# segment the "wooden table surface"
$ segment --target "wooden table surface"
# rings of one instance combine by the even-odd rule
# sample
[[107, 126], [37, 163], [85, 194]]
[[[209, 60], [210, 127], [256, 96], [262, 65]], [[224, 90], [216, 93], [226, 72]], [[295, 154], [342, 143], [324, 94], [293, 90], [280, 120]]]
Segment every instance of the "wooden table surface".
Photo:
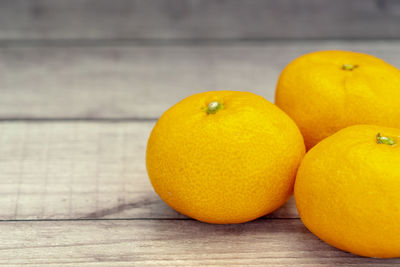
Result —
[[177, 213], [163, 203], [153, 191], [145, 171], [145, 151], [147, 138], [158, 116], [168, 107], [180, 99], [196, 92], [215, 89], [248, 90], [258, 93], [272, 101], [277, 76], [286, 63], [299, 55], [313, 50], [335, 48], [363, 51], [379, 56], [400, 68], [400, 42], [384, 42], [309, 41], [305, 42], [252, 43], [163, 46], [121, 45], [94, 47], [0, 47], [0, 79], [2, 83], [0, 102], [0, 241], [0, 265], [46, 264], [97, 265], [103, 266], [144, 265], [247, 265], [251, 264], [274, 265], [400, 264], [400, 259], [382, 260], [357, 257], [330, 247], [311, 234], [301, 223], [292, 200], [276, 212], [253, 222], [236, 225], [211, 225], [195, 221]]
[[[275, 1], [254, 0], [248, 9], [241, 1], [171, 1], [171, 6], [155, 1], [148, 7], [139, 0], [13, 1], [7, 0], [0, 3], [0, 266], [123, 266], [266, 265], [277, 266], [400, 265], [400, 259], [375, 259], [359, 257], [338, 250], [322, 242], [305, 228], [301, 222], [292, 199], [276, 212], [249, 223], [234, 225], [214, 225], [198, 222], [177, 213], [162, 202], [152, 189], [145, 168], [145, 153], [147, 138], [158, 117], [169, 107], [181, 99], [197, 92], [225, 89], [256, 92], [272, 102], [278, 75], [285, 65], [302, 54], [316, 50], [341, 49], [371, 53], [400, 68], [400, 28], [392, 21], [399, 21], [399, 5], [392, 1], [354, 1], [347, 7], [341, 10], [349, 1], [300, 1], [302, 5], [296, 6], [293, 0]], [[294, 16], [294, 21], [281, 19], [279, 11]], [[244, 18], [253, 28], [236, 21], [237, 16]], [[331, 10], [325, 15], [317, 11], [323, 8]], [[129, 15], [137, 9], [142, 10], [135, 16]], [[266, 27], [260, 27], [257, 19], [261, 19]], [[232, 4], [232, 9], [221, 8]]]

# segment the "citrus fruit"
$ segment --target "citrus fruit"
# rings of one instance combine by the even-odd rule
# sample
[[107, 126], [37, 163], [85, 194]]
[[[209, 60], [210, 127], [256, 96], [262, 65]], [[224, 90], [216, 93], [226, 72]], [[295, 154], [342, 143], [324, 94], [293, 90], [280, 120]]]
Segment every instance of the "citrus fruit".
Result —
[[154, 189], [166, 203], [180, 213], [204, 222], [221, 224], [246, 222], [264, 215], [280, 207], [292, 193], [295, 175], [299, 164], [305, 152], [304, 143], [301, 134], [296, 125], [284, 112], [263, 98], [248, 92], [226, 91], [214, 91], [192, 95], [173, 106], [162, 115], [152, 130], [147, 147], [146, 159], [147, 171]]
[[306, 227], [321, 239], [335, 247], [362, 256], [387, 258], [400, 256], [400, 129], [368, 125], [358, 125], [346, 128], [323, 140], [309, 151], [300, 165], [295, 184], [295, 202], [301, 218]]
[[345, 127], [358, 124], [372, 124], [400, 128], [400, 71], [382, 60], [366, 54], [344, 51], [320, 51], [301, 56], [293, 61], [283, 70], [278, 81], [275, 98], [275, 103], [291, 117], [298, 125], [303, 135], [307, 149], [309, 149], [324, 138]]

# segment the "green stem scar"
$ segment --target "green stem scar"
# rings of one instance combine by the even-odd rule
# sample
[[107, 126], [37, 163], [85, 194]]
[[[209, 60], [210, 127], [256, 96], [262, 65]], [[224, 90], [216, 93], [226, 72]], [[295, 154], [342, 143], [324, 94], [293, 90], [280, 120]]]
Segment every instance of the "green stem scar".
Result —
[[343, 64], [342, 69], [345, 70], [352, 70], [358, 67], [358, 65], [348, 64]]
[[222, 108], [222, 104], [216, 101], [214, 101], [209, 103], [206, 109], [206, 112], [209, 114], [214, 114]]
[[377, 144], [395, 145], [396, 143], [394, 139], [395, 138], [384, 136], [382, 136], [381, 133], [378, 133], [376, 137], [376, 140]]

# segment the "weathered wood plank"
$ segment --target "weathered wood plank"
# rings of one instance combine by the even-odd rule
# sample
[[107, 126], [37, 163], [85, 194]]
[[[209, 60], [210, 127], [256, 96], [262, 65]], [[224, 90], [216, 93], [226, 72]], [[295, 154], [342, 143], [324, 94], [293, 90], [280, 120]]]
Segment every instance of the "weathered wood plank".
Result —
[[334, 1], [324, 0], [253, 0], [249, 1], [233, 0], [229, 1], [217, 0], [112, 0], [73, 0], [65, 1], [43, 0], [6, 0], [0, 2], [0, 40], [37, 39], [166, 39], [246, 39], [285, 38], [400, 38], [399, 17], [400, 3], [394, 0], [338, 0]]
[[172, 105], [187, 96], [199, 92], [219, 89], [253, 91], [273, 101], [275, 85], [280, 72], [286, 64], [300, 55], [314, 50], [331, 49], [346, 49], [370, 53], [384, 59], [400, 68], [400, 42], [348, 42], [340, 41], [331, 42], [311, 41], [309, 42], [283, 42], [220, 44], [196, 46], [122, 46], [100, 47], [18, 47], [0, 48], [0, 118], [129, 118], [133, 117], [146, 118], [155, 118]]
[[301, 266], [305, 265], [320, 266], [335, 266], [343, 264], [359, 266], [366, 264], [373, 266], [379, 265], [400, 264], [400, 259], [381, 260], [357, 257], [338, 250], [324, 243], [307, 231], [298, 218], [287, 220], [260, 220], [249, 223], [236, 225], [211, 225], [194, 221], [170, 220], [162, 221], [158, 220], [98, 221], [62, 221], [40, 222], [0, 222], [0, 239], [8, 242], [0, 242], [0, 265], [10, 264], [21, 265], [25, 264], [46, 265], [66, 264], [83, 266], [89, 264], [104, 266], [128, 265], [128, 263], [140, 266], [147, 265], [169, 265], [178, 266], [212, 265], [217, 266], [226, 265]]
[[[154, 122], [120, 123], [69, 122], [65, 123], [46, 123], [2, 122], [0, 128], [0, 220], [18, 219], [62, 219], [129, 218], [186, 218], [165, 205], [153, 191], [145, 169], [145, 150], [147, 139]], [[292, 200], [285, 206], [268, 217], [277, 218], [299, 218]]]

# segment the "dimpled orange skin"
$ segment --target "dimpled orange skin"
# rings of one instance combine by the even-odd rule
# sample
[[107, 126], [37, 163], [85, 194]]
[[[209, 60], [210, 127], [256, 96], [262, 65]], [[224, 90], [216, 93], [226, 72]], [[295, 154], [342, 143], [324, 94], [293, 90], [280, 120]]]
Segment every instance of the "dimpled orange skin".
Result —
[[[281, 110], [263, 98], [252, 93], [232, 91], [214, 91], [193, 95], [176, 104], [163, 114], [153, 129], [148, 142], [146, 157], [148, 175], [156, 192], [169, 206], [181, 213], [204, 222], [220, 224], [240, 223], [252, 220], [271, 212], [284, 204], [292, 193], [295, 174], [305, 151], [304, 141], [295, 123]], [[216, 100], [224, 106], [214, 114], [207, 114], [206, 109], [208, 104]]]
[[[361, 256], [385, 258], [400, 257], [400, 129], [389, 128], [367, 125], [358, 125], [346, 128], [323, 140], [309, 151], [304, 158], [298, 172], [295, 184], [295, 202], [301, 218], [308, 229], [324, 241], [335, 247]], [[377, 132], [387, 136], [394, 137], [397, 141], [397, 145], [377, 144], [376, 139]]]
[[[400, 128], [400, 71], [382, 60], [366, 54], [344, 51], [320, 51], [304, 55], [291, 62], [281, 73], [277, 86], [275, 98], [275, 103], [291, 117], [298, 125], [303, 135], [307, 150], [326, 137], [345, 127], [358, 124], [372, 124]], [[343, 68], [345, 63], [349, 66], [347, 70]], [[349, 65], [356, 66], [351, 69]]]

